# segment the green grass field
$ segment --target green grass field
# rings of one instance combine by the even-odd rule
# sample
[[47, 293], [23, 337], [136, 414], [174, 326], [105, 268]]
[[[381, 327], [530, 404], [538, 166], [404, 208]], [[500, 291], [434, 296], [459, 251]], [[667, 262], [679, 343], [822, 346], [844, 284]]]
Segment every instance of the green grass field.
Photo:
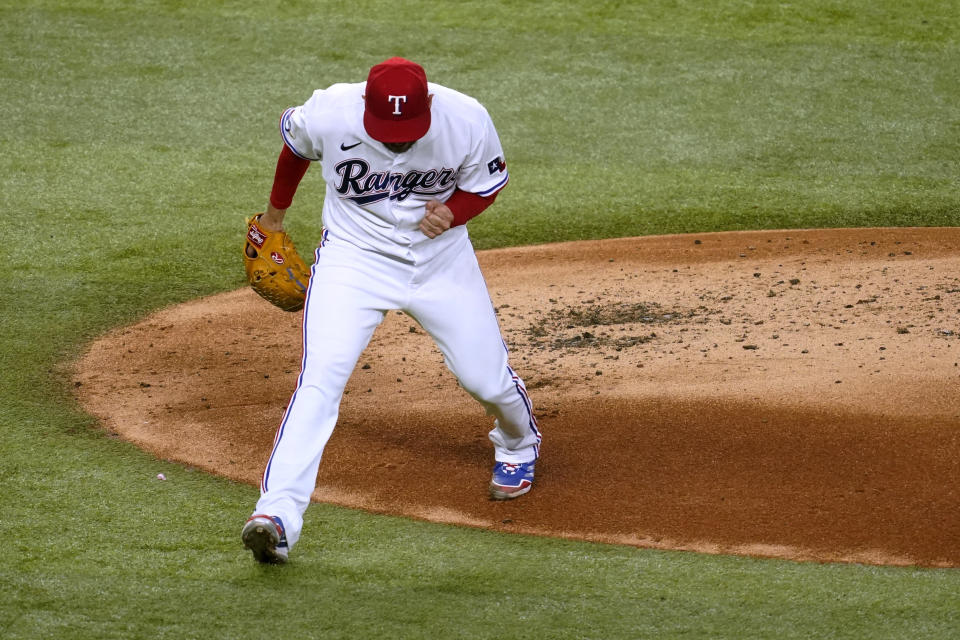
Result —
[[[258, 490], [157, 460], [103, 433], [72, 399], [68, 366], [97, 335], [166, 305], [244, 286], [239, 255], [244, 217], [265, 204], [280, 143], [276, 122], [282, 110], [332, 82], [363, 80], [370, 65], [397, 54], [422, 62], [432, 80], [473, 94], [488, 107], [498, 127], [511, 169], [511, 186], [470, 228], [478, 248], [591, 238], [734, 229], [872, 226], [956, 226], [960, 221], [960, 12], [954, 1], [889, 0], [723, 1], [383, 2], [0, 1], [0, 172], [4, 238], [0, 244], [0, 482], [0, 533], [6, 558], [0, 565], [0, 637], [7, 638], [835, 638], [960, 638], [960, 571], [810, 564], [651, 551], [460, 529], [315, 505], [307, 513], [304, 537], [289, 567], [257, 567], [239, 545], [239, 528], [255, 502]], [[295, 238], [316, 238], [323, 185], [309, 172], [287, 221]]]

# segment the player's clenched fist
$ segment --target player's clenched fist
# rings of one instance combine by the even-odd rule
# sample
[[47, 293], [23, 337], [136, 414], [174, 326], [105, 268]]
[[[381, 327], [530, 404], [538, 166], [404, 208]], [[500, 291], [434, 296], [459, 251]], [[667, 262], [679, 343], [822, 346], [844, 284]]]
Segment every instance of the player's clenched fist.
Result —
[[426, 213], [419, 226], [420, 230], [429, 238], [435, 238], [450, 228], [454, 220], [454, 216], [451, 210], [444, 204], [435, 199], [427, 202], [425, 206]]

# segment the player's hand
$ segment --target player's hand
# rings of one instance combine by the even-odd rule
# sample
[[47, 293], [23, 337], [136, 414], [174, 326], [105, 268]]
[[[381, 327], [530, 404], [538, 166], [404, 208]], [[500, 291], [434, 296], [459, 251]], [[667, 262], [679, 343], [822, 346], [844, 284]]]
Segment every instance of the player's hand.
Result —
[[279, 231], [283, 230], [283, 220], [287, 209], [280, 210], [268, 203], [265, 212], [260, 216], [259, 223], [263, 229], [269, 231]]
[[426, 214], [420, 223], [419, 228], [428, 238], [435, 238], [450, 228], [454, 220], [454, 216], [451, 210], [444, 204], [437, 200], [429, 200], [425, 206]]

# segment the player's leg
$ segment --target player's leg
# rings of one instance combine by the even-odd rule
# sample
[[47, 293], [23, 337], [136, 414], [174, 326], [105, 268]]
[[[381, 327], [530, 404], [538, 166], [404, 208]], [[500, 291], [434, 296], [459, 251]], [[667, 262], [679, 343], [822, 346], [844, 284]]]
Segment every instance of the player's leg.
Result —
[[298, 539], [303, 521], [302, 517], [314, 488], [323, 450], [336, 424], [343, 391], [359, 357], [384, 316], [384, 309], [396, 304], [384, 299], [383, 292], [390, 293], [391, 287], [383, 285], [390, 277], [357, 264], [352, 251], [328, 245], [320, 250], [311, 278], [303, 323], [303, 359], [297, 385], [276, 435], [274, 447], [264, 472], [256, 513], [281, 517], [288, 545], [292, 546]]
[[433, 338], [444, 355], [447, 365], [467, 392], [478, 400], [495, 421], [489, 436], [494, 445], [496, 461], [512, 463], [529, 463], [539, 456], [540, 435], [531, 404], [522, 380], [509, 366], [508, 355], [486, 285], [469, 242], [465, 241], [462, 246], [451, 248], [450, 255], [440, 256], [430, 276], [416, 292], [408, 311]]

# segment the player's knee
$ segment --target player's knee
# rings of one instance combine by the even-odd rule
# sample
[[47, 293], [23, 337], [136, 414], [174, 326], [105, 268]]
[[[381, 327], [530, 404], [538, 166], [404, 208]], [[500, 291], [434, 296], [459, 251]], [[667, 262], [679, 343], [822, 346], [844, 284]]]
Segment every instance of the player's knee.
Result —
[[483, 404], [498, 404], [502, 403], [508, 394], [509, 390], [504, 388], [500, 380], [492, 380], [488, 378], [478, 378], [474, 379], [462, 378], [458, 379], [462, 387], [473, 397]]

